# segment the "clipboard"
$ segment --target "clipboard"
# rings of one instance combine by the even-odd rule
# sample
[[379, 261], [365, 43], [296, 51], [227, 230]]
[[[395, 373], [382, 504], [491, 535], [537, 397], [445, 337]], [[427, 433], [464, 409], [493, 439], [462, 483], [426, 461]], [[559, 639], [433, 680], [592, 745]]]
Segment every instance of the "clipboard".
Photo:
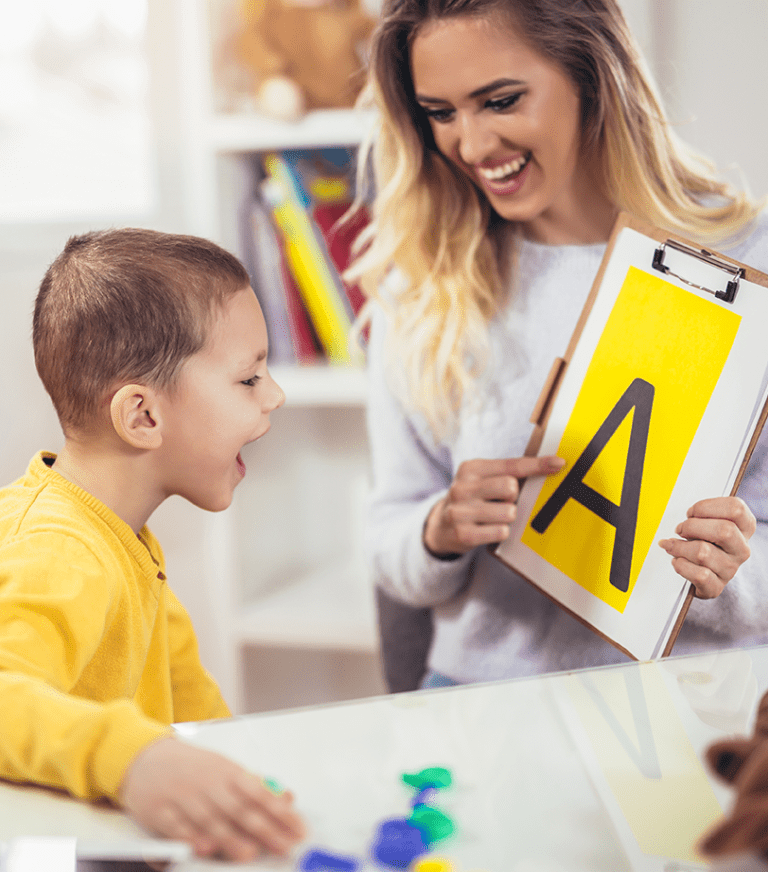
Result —
[[556, 475], [531, 477], [522, 484], [516, 518], [508, 538], [490, 551], [561, 607], [634, 660], [649, 660], [670, 654], [694, 594], [693, 586], [672, 570], [670, 557], [655, 543], [673, 537], [688, 508], [698, 500], [736, 492], [768, 414], [768, 349], [764, 325], [768, 323], [768, 276], [744, 264], [622, 214], [618, 217], [597, 275], [564, 357], [555, 361], [531, 418], [534, 427], [525, 454], [556, 454], [567, 461]]

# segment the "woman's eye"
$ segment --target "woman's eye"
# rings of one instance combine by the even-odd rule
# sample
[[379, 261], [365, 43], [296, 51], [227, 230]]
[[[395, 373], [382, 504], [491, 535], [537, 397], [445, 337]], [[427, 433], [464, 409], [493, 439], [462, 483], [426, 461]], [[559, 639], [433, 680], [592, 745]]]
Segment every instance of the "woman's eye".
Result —
[[444, 123], [450, 120], [453, 115], [453, 110], [448, 108], [432, 108], [422, 107], [423, 110], [428, 118], [439, 123]]
[[514, 106], [520, 99], [523, 95], [521, 91], [507, 96], [486, 101], [486, 107], [496, 112], [502, 112]]
[[250, 387], [254, 386], [259, 381], [261, 377], [257, 375], [255, 375], [243, 381], [242, 380], [242, 384]]

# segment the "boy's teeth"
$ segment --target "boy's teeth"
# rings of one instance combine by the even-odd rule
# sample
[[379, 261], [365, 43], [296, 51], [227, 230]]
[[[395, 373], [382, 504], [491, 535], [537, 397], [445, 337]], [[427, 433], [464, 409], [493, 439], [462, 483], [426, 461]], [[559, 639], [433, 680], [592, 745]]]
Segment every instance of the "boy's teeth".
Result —
[[488, 180], [494, 181], [517, 173], [522, 169], [526, 162], [526, 158], [521, 157], [507, 163], [492, 169], [488, 168], [478, 168], [479, 173]]

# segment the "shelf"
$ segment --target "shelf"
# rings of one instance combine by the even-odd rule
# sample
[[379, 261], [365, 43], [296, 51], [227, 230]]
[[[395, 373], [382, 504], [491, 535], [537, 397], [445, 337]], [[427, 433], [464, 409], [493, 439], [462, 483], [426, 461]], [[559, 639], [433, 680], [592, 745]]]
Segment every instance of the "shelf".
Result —
[[[210, 631], [204, 655], [236, 711], [247, 697], [269, 709], [317, 698], [318, 675], [328, 684], [322, 692], [328, 700], [379, 692], [379, 683], [371, 680], [379, 646], [373, 587], [361, 555], [363, 491], [367, 483], [367, 449], [365, 419], [368, 380], [362, 351], [350, 365], [330, 364], [320, 358], [309, 363], [270, 363], [270, 373], [285, 392], [288, 414], [274, 421], [284, 438], [251, 449], [245, 460], [252, 470], [229, 511], [211, 515], [206, 524], [200, 572], [208, 589]], [[213, 28], [206, 0], [193, 0], [177, 18], [179, 45], [184, 68], [179, 71], [184, 215], [187, 232], [210, 238], [232, 251], [241, 251], [240, 207], [254, 185], [253, 162], [260, 152], [358, 147], [376, 128], [377, 112], [352, 109], [311, 111], [296, 122], [285, 122], [251, 111], [245, 101], [234, 113], [217, 110], [209, 62], [216, 54], [226, 21]], [[243, 648], [261, 648], [269, 674], [247, 674]], [[262, 525], [253, 518], [260, 512], [270, 513]], [[214, 11], [220, 15], [231, 5], [229, 0]], [[302, 674], [296, 679], [294, 664], [302, 662]], [[270, 585], [285, 581], [279, 589]]]
[[277, 150], [300, 148], [317, 148], [359, 145], [372, 126], [375, 119], [375, 112], [350, 109], [331, 109], [312, 111], [296, 122], [286, 122], [256, 114], [218, 114], [212, 118], [209, 130], [209, 145], [219, 153]]
[[238, 641], [245, 644], [375, 653], [378, 645], [377, 625], [373, 592], [365, 577], [365, 570], [360, 567], [333, 565], [253, 600], [246, 606], [233, 631]]
[[270, 367], [270, 373], [286, 394], [286, 405], [295, 407], [304, 406], [365, 406], [367, 399], [367, 375], [365, 369], [353, 366], [331, 366], [325, 365], [303, 366], [278, 365]]

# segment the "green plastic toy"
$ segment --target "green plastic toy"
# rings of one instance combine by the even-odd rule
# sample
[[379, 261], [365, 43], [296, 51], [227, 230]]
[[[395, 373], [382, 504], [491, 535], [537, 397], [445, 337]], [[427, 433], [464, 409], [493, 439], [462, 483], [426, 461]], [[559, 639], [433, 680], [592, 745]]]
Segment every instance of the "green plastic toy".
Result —
[[448, 769], [441, 767], [432, 767], [421, 770], [420, 772], [411, 774], [407, 773], [403, 774], [402, 779], [405, 783], [418, 790], [422, 790], [427, 787], [446, 788], [450, 786], [452, 782], [452, 776]]

